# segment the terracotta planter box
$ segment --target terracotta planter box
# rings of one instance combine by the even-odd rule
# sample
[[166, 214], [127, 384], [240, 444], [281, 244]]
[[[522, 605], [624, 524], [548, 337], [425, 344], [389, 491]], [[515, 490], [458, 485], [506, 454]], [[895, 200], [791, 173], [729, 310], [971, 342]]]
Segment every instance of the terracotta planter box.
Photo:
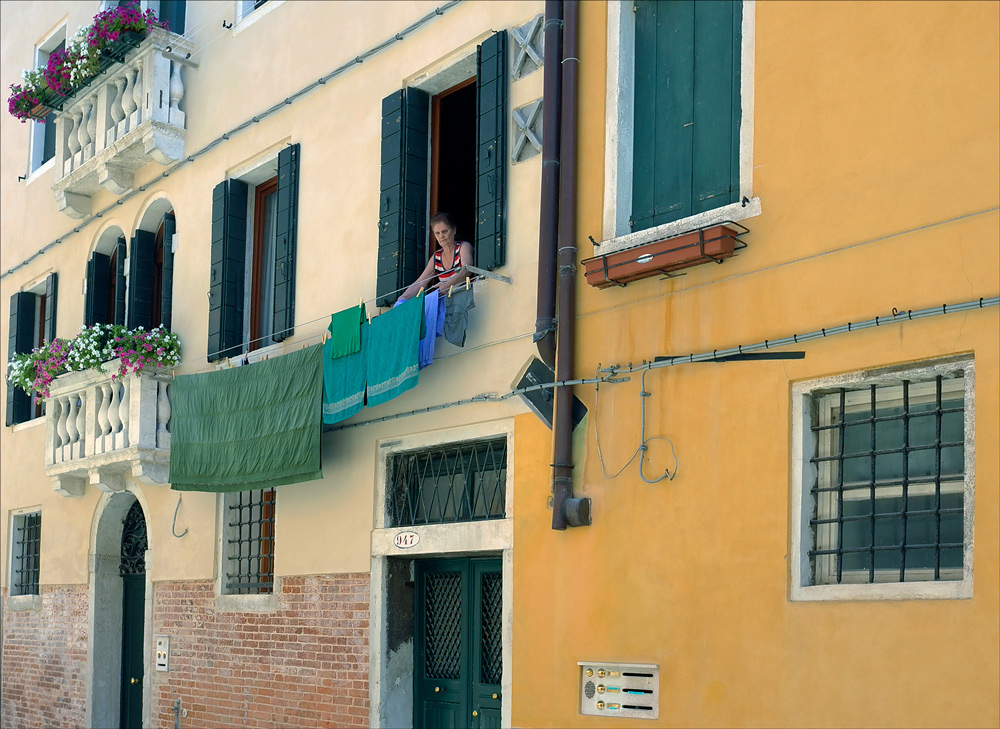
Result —
[[718, 225], [618, 252], [601, 255], [583, 261], [587, 283], [598, 288], [625, 284], [655, 275], [661, 275], [700, 264], [714, 262], [719, 263], [726, 258], [731, 257], [737, 249], [737, 237], [747, 231], [724, 225]]

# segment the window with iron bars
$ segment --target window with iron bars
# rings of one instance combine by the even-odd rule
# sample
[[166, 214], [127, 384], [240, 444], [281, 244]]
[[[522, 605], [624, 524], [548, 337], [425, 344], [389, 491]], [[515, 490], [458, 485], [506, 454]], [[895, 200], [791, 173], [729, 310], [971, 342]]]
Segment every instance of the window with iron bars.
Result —
[[809, 523], [813, 543], [808, 552], [814, 585], [962, 580], [964, 575], [965, 467], [965, 384], [963, 371], [959, 370], [922, 380], [905, 378], [816, 391], [810, 397], [815, 448], [809, 459], [817, 474], [810, 490], [814, 508]]
[[494, 439], [451, 444], [395, 454], [389, 458], [387, 503], [390, 527], [459, 522], [504, 518], [507, 469], [507, 438], [500, 437]]
[[225, 495], [226, 555], [222, 593], [243, 595], [268, 594], [273, 593], [275, 534], [274, 530], [276, 501], [274, 488], [229, 493]]
[[14, 515], [13, 524], [12, 557], [10, 591], [10, 596], [31, 595], [39, 595], [40, 538], [40, 528], [41, 516], [40, 512]]

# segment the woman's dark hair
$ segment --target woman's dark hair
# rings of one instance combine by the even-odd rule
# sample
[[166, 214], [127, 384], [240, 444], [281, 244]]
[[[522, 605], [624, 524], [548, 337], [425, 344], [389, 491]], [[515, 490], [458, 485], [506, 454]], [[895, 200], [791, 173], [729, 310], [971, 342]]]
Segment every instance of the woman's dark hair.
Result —
[[453, 218], [448, 213], [442, 212], [437, 212], [429, 219], [429, 227], [432, 231], [435, 224], [440, 223], [444, 223], [453, 229], [457, 231], [457, 226]]

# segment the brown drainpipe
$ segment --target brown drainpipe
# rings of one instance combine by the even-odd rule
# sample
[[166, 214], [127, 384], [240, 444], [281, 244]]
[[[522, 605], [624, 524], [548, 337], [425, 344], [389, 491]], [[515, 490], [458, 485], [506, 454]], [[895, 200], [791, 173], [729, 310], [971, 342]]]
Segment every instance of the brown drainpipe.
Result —
[[[576, 218], [577, 108], [577, 82], [579, 65], [578, 44], [578, 0], [564, 0], [563, 10], [562, 87], [559, 191], [558, 308], [557, 351], [555, 376], [557, 382], [572, 380], [574, 367], [576, 283], [577, 275]], [[563, 530], [568, 526], [585, 526], [591, 524], [591, 499], [573, 497], [572, 484], [573, 461], [572, 442], [573, 421], [572, 412], [574, 397], [572, 385], [557, 387], [555, 397], [553, 461], [553, 504], [552, 529]]]
[[546, 0], [545, 7], [543, 76], [543, 136], [538, 265], [536, 329], [533, 338], [542, 361], [549, 367], [555, 367], [556, 252], [558, 231], [559, 163], [560, 146], [559, 131], [561, 91], [562, 21], [562, 0]]

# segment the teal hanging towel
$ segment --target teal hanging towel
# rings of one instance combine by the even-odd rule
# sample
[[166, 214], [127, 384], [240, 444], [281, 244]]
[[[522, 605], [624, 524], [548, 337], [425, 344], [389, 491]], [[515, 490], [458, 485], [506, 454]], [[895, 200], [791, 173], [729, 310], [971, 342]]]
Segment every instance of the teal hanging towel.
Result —
[[373, 319], [368, 327], [364, 349], [367, 365], [367, 405], [376, 406], [394, 398], [415, 386], [419, 380], [418, 352], [423, 314], [423, 295], [419, 295]]
[[353, 415], [362, 409], [364, 403], [366, 384], [366, 361], [365, 342], [368, 338], [367, 324], [361, 323], [359, 327], [359, 346], [356, 352], [339, 356], [335, 356], [336, 347], [332, 339], [327, 341], [323, 346], [322, 368], [323, 376], [323, 423], [328, 424], [335, 424]]
[[318, 345], [250, 365], [214, 372], [176, 377], [172, 389], [170, 475], [172, 490], [226, 492], [266, 488], [321, 478], [322, 346]]

